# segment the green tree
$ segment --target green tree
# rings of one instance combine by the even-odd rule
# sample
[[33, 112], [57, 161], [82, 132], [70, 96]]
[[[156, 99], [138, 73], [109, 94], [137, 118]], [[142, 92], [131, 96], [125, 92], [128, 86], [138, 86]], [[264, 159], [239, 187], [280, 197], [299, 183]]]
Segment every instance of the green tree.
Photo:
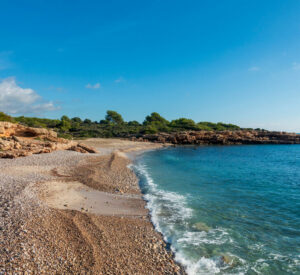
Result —
[[60, 130], [64, 132], [67, 132], [71, 127], [71, 121], [68, 117], [64, 115], [64, 116], [61, 117], [61, 122], [59, 126]]
[[113, 124], [123, 124], [124, 122], [124, 121], [121, 115], [115, 111], [109, 110], [108, 110], [105, 118], [106, 120], [107, 121]]
[[61, 117], [61, 120], [69, 121], [70, 123], [70, 118], [68, 116], [64, 115]]
[[145, 126], [142, 131], [143, 134], [154, 134], [159, 132], [159, 130], [152, 124], [153, 125], [149, 124]]
[[[152, 131], [159, 132], [168, 132], [169, 130], [169, 121], [164, 118], [159, 114], [156, 112], [154, 112], [150, 114], [152, 115], [147, 116], [144, 121], [143, 124], [146, 128], [144, 128], [146, 132], [154, 132]], [[149, 126], [148, 129], [147, 126], [148, 126]]]
[[88, 125], [92, 124], [92, 121], [89, 119], [85, 119], [84, 122], [84, 124], [88, 124]]
[[64, 132], [67, 132], [71, 127], [71, 123], [69, 121], [63, 120], [62, 119], [60, 126], [59, 125], [60, 129]]
[[105, 125], [109, 124], [109, 121], [105, 120], [103, 120], [103, 119], [99, 121], [100, 126], [101, 125]]
[[170, 126], [170, 127], [179, 129], [180, 130], [197, 130], [197, 126], [195, 122], [191, 119], [183, 118], [178, 118], [180, 119], [173, 120], [171, 121]]
[[73, 117], [71, 120], [74, 122], [81, 123], [82, 123], [82, 122], [81, 118], [77, 117]]
[[137, 127], [141, 125], [139, 122], [134, 120], [135, 121], [129, 121], [128, 124], [129, 126], [133, 126]]
[[168, 125], [169, 123], [169, 121], [168, 121], [159, 114], [156, 112], [152, 112], [154, 113], [150, 113], [152, 114], [147, 116], [146, 117], [143, 123], [145, 125], [147, 125], [155, 123], [163, 125]]

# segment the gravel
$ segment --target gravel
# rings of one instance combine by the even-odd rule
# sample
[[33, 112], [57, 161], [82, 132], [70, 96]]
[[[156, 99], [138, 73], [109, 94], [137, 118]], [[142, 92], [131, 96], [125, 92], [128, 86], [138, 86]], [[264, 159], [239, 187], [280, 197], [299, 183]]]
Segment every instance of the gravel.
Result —
[[56, 167], [62, 167], [66, 169], [77, 164], [88, 156], [87, 155], [69, 151], [56, 151], [49, 154], [43, 154], [14, 159], [0, 159], [0, 239], [1, 247], [0, 274], [5, 274], [5, 272], [16, 272], [24, 263], [28, 262], [28, 253], [27, 249], [30, 241], [30, 237], [25, 229], [28, 227], [28, 221], [32, 220], [35, 216], [41, 216], [49, 213], [49, 209], [44, 204], [40, 202], [33, 188], [30, 188], [33, 184], [50, 180], [54, 178], [49, 172]]

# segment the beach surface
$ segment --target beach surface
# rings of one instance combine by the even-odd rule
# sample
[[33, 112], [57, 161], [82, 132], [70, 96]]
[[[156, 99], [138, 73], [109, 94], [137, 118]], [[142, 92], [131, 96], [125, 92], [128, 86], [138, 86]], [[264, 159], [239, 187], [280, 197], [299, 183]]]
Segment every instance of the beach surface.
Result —
[[167, 250], [161, 235], [155, 231], [150, 221], [148, 212], [145, 207], [135, 174], [128, 167], [131, 162], [125, 153], [154, 149], [162, 146], [157, 144], [116, 139], [89, 139], [82, 142], [97, 149], [99, 154], [83, 154], [71, 151], [58, 151], [48, 154], [43, 154], [14, 159], [0, 159], [0, 182], [1, 206], [0, 210], [1, 250], [0, 273], [7, 273], [60, 274], [184, 274], [183, 269], [174, 262], [172, 253]]

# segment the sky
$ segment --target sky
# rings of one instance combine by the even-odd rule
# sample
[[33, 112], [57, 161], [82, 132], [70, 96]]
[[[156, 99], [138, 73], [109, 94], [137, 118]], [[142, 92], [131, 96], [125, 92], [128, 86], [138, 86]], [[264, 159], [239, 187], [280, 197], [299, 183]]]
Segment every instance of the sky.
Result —
[[186, 0], [88, 1], [67, 0], [33, 1], [0, 0], [0, 110], [15, 116], [19, 115], [58, 118], [62, 116], [88, 118], [99, 121], [104, 118], [106, 110], [117, 110], [126, 121], [135, 120], [142, 122], [146, 115], [156, 111], [169, 120], [182, 117], [191, 118], [197, 122], [202, 121], [233, 123], [243, 127], [248, 127], [300, 132], [300, 1], [296, 0]]

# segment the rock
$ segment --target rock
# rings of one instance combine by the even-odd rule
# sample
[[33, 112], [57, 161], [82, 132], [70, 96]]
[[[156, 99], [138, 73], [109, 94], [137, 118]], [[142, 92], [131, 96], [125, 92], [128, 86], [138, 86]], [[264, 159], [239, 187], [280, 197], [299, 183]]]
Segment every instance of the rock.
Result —
[[73, 146], [68, 149], [69, 150], [70, 150], [82, 153], [87, 153], [85, 150], [77, 146]]
[[228, 265], [232, 267], [237, 265], [237, 263], [238, 263], [236, 258], [232, 256], [224, 254], [225, 255], [222, 255], [220, 259], [221, 263], [221, 265], [225, 265], [224, 264]]
[[193, 226], [193, 228], [198, 229], [196, 230], [208, 232], [211, 228], [204, 223], [202, 222], [197, 222], [199, 223], [195, 223]]
[[16, 136], [12, 136], [12, 139], [17, 142], [21, 142], [21, 140], [17, 137]]
[[94, 148], [84, 145], [86, 144], [76, 142], [71, 140], [67, 140], [62, 138], [57, 138], [57, 134], [53, 131], [41, 128], [36, 128], [26, 127], [22, 125], [18, 124], [14, 124], [9, 122], [0, 122], [0, 158], [13, 158], [31, 155], [32, 154], [36, 154], [49, 153], [56, 150], [71, 150], [76, 151], [82, 153], [95, 153], [97, 152]]
[[78, 147], [84, 150], [89, 153], [97, 153], [97, 151], [93, 148], [82, 143], [78, 143], [77, 146]]
[[236, 131], [188, 131], [172, 133], [166, 133], [150, 134], [131, 136], [133, 135], [127, 136], [132, 140], [139, 141], [143, 141], [163, 143], [180, 144], [180, 145], [187, 144], [194, 144], [198, 145], [205, 144], [221, 144], [225, 145], [230, 144], [300, 144], [300, 134], [280, 132], [270, 131], [244, 130], [238, 130]]
[[5, 139], [0, 139], [0, 148], [3, 152], [4, 151], [10, 150], [14, 148], [14, 143], [13, 141], [3, 140]]
[[21, 137], [52, 137], [56, 138], [57, 137], [57, 133], [51, 130], [46, 129], [42, 128], [37, 128], [27, 127], [17, 123], [5, 122], [0, 122], [0, 137], [4, 136], [8, 137], [12, 136]]
[[14, 154], [9, 152], [1, 152], [0, 150], [0, 158], [11, 158], [12, 159], [18, 157]]

